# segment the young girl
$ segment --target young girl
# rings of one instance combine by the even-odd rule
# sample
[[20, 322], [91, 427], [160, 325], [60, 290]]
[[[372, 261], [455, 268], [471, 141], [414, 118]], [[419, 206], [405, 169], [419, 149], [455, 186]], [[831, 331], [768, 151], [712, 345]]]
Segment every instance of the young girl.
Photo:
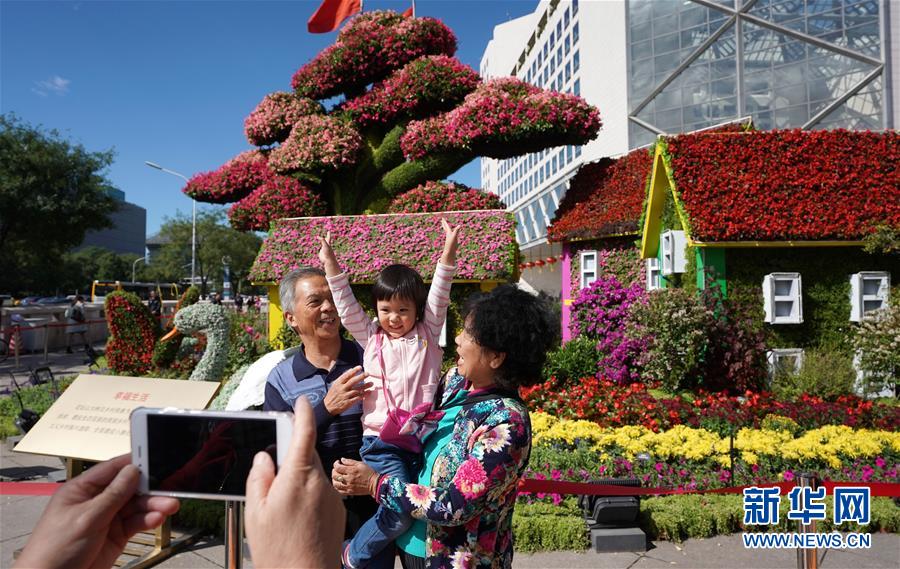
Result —
[[[398, 437], [387, 415], [394, 410], [417, 411], [431, 408], [440, 376], [443, 351], [438, 342], [446, 317], [452, 278], [455, 271], [457, 242], [459, 227], [452, 228], [442, 219], [445, 236], [444, 248], [430, 287], [427, 291], [422, 277], [413, 269], [404, 265], [391, 265], [382, 270], [376, 278], [372, 291], [378, 321], [370, 321], [352, 293], [346, 274], [342, 273], [330, 244], [330, 234], [321, 240], [319, 258], [323, 264], [341, 322], [364, 349], [364, 367], [374, 384], [363, 399], [363, 441], [360, 453], [363, 461], [379, 473], [402, 477], [408, 483], [411, 472], [417, 472], [420, 458], [416, 435], [405, 434]], [[410, 527], [412, 519], [379, 506], [375, 515], [364, 524], [342, 552], [342, 561], [345, 567], [356, 568], [365, 567], [380, 552]], [[384, 430], [386, 420], [391, 424]]]

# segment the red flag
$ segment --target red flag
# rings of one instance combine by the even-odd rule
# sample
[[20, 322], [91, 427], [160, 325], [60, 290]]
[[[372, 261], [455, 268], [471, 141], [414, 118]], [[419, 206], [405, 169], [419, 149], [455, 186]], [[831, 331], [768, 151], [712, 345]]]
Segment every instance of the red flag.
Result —
[[361, 10], [361, 4], [360, 0], [324, 0], [317, 10], [308, 21], [308, 31], [311, 33], [327, 33], [336, 30], [345, 19]]
[[413, 16], [413, 7], [410, 7], [402, 13], [403, 18], [408, 18]]

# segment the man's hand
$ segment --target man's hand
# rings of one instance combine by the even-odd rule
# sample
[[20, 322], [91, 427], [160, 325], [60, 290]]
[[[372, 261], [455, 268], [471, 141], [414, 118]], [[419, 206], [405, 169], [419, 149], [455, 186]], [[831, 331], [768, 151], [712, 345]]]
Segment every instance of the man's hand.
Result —
[[458, 246], [458, 236], [461, 226], [451, 227], [445, 218], [441, 218], [441, 224], [445, 234], [445, 242], [444, 247], [440, 261], [442, 264], [450, 266], [455, 266], [456, 262], [456, 254]]
[[331, 245], [331, 237], [330, 232], [327, 232], [325, 237], [317, 236], [317, 238], [320, 242], [321, 246], [318, 253], [318, 257], [323, 266], [327, 276], [332, 277], [340, 274], [341, 270]]
[[168, 516], [178, 511], [178, 499], [164, 497], [136, 496], [139, 480], [139, 470], [130, 463], [130, 455], [124, 455], [95, 466], [63, 485], [52, 498], [31, 535], [26, 546], [14, 566], [21, 568], [66, 568], [111, 567], [134, 534], [160, 526]]
[[360, 366], [356, 366], [343, 374], [332, 383], [323, 401], [326, 410], [333, 416], [337, 416], [362, 400], [366, 392], [372, 387], [373, 383], [364, 381], [367, 375]]
[[329, 569], [340, 566], [340, 556], [346, 513], [340, 497], [334, 490], [325, 475], [315, 450], [316, 432], [312, 409], [305, 397], [299, 397], [295, 406], [294, 429], [289, 451], [276, 476], [275, 466], [267, 453], [261, 452], [256, 455], [246, 486], [245, 526], [254, 566], [260, 568], [288, 567]]

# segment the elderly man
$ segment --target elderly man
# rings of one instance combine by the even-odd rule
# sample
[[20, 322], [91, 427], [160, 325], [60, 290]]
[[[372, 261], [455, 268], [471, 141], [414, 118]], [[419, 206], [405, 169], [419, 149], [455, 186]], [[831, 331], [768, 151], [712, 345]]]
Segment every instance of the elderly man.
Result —
[[[359, 450], [362, 442], [361, 403], [364, 392], [373, 384], [364, 382], [365, 377], [362, 371], [362, 348], [356, 343], [341, 337], [339, 319], [323, 270], [316, 268], [300, 268], [285, 275], [280, 284], [279, 295], [286, 323], [300, 336], [303, 345], [301, 351], [277, 365], [269, 375], [265, 389], [264, 410], [292, 411], [298, 397], [305, 396], [312, 406], [317, 429], [317, 451], [329, 479], [333, 463], [343, 456], [359, 460]], [[355, 497], [343, 501], [347, 509], [347, 538], [352, 537], [361, 524], [375, 513], [376, 505], [369, 497]], [[378, 563], [373, 565], [393, 567], [392, 560], [385, 565]]]

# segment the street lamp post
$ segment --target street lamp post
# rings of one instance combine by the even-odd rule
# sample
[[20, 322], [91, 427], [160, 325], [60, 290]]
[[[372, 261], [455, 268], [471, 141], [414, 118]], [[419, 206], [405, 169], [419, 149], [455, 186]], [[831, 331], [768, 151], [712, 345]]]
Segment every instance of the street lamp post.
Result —
[[132, 271], [132, 276], [131, 283], [135, 282], [135, 274], [136, 264], [139, 262], [143, 261], [146, 263], [147, 259], [146, 255], [145, 257], [140, 257], [133, 262]]
[[[192, 238], [191, 277], [191, 286], [195, 285], [196, 267], [196, 200], [192, 199]], [[187, 183], [189, 181], [187, 177], [177, 172], [170, 170], [150, 161], [145, 161], [145, 164], [150, 167], [181, 178]]]

